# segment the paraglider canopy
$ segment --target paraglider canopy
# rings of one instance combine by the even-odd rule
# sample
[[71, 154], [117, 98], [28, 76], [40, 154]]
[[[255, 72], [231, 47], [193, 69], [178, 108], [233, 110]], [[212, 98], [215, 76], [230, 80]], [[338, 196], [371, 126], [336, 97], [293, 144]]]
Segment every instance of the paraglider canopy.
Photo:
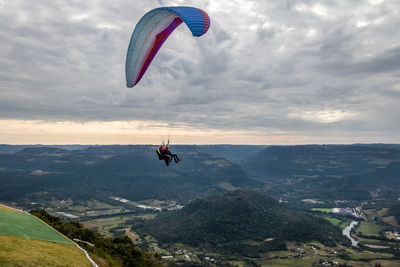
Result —
[[151, 10], [143, 16], [135, 27], [128, 47], [125, 70], [127, 87], [133, 87], [140, 81], [153, 59], [165, 41], [174, 30], [183, 22], [187, 25], [194, 37], [199, 37], [207, 32], [210, 26], [210, 18], [203, 10], [193, 7], [177, 6], [172, 7], [162, 7]]

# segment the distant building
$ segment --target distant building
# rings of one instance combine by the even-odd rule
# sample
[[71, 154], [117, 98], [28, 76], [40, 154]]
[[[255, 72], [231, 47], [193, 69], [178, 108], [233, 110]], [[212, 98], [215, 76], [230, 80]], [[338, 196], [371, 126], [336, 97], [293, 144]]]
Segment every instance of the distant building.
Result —
[[348, 207], [344, 208], [333, 208], [332, 211], [334, 213], [342, 215], [354, 215], [353, 209]]

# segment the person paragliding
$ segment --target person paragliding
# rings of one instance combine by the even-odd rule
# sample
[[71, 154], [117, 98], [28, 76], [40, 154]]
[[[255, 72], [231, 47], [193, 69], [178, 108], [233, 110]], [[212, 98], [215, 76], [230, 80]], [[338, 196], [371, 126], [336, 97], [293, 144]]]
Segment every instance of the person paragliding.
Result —
[[178, 156], [176, 155], [178, 154], [172, 154], [171, 151], [170, 151], [168, 146], [166, 146], [165, 149], [165, 153], [166, 155], [171, 157], [170, 161], [171, 163], [172, 159], [176, 162], [174, 163], [178, 163], [180, 160]]
[[166, 165], [169, 166], [169, 164], [172, 159], [172, 157], [166, 153], [166, 148], [164, 142], [157, 150], [157, 152], [156, 150], [159, 160], [165, 160]]
[[170, 163], [173, 159], [177, 164], [180, 160], [178, 156], [176, 155], [178, 154], [172, 154], [170, 150], [169, 149], [169, 140], [166, 146], [164, 143], [156, 150], [159, 160], [165, 160], [166, 165], [169, 166]]
[[[207, 13], [199, 8], [184, 6], [170, 6], [168, 7], [161, 7], [151, 10], [142, 17], [136, 25], [132, 34], [128, 47], [125, 65], [126, 86], [129, 88], [136, 86], [143, 77], [151, 63], [163, 44], [179, 25], [183, 23], [188, 27], [194, 37], [199, 37], [207, 33], [210, 27], [210, 19]], [[167, 167], [173, 159], [177, 164], [180, 160], [176, 154], [172, 154], [168, 147], [169, 143], [165, 146], [163, 143], [157, 150], [159, 160], [165, 160]]]

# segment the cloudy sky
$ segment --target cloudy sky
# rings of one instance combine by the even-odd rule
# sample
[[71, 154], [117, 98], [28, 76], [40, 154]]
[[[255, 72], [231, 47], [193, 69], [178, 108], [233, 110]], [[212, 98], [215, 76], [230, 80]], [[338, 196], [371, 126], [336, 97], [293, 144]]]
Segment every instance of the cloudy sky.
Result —
[[[159, 143], [161, 138], [171, 135], [175, 143], [292, 144], [319, 143], [369, 143], [373, 142], [400, 143], [400, 0], [343, 0], [327, 1], [305, 0], [233, 0], [229, 1], [207, 0], [186, 1], [126, 0], [67, 0], [0, 0], [0, 143], [19, 144], [128, 144]], [[184, 23], [175, 31], [163, 46], [140, 83], [133, 88], [126, 88], [124, 68], [127, 46], [135, 25], [144, 14], [154, 8], [166, 5], [187, 5], [203, 8], [211, 17], [211, 27], [207, 35], [194, 39]]]

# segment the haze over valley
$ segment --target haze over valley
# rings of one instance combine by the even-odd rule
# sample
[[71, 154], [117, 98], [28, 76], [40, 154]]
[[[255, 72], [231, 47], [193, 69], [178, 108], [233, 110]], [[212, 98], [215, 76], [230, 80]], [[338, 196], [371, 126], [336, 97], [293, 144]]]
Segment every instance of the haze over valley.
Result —
[[[280, 264], [288, 263], [296, 259], [313, 264], [335, 261], [360, 266], [359, 258], [375, 263], [381, 260], [396, 262], [398, 246], [400, 189], [399, 180], [400, 146], [384, 144], [357, 144], [351, 145], [255, 146], [213, 145], [176, 145], [171, 148], [183, 160], [167, 167], [162, 161], [158, 161], [154, 146], [144, 145], [118, 146], [0, 146], [0, 202], [25, 210], [44, 210], [67, 221], [77, 221], [105, 236], [127, 236], [141, 249], [159, 254], [164, 262], [184, 265], [190, 262], [200, 264], [262, 264], [276, 262]], [[375, 256], [364, 255], [366, 249], [372, 251]], [[344, 233], [352, 228], [351, 235]]]

